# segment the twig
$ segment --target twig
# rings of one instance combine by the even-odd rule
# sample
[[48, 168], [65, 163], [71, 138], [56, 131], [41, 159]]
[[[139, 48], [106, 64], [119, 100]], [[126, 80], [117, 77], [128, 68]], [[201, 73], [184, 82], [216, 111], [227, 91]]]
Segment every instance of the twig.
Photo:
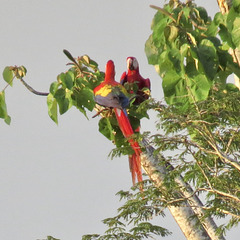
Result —
[[[220, 208], [216, 208], [216, 210], [225, 214], [230, 215], [235, 218], [240, 219], [240, 216], [239, 216], [228, 211]], [[203, 209], [207, 210], [211, 210], [211, 207], [204, 207], [206, 206], [202, 207]]]
[[3, 93], [5, 91], [8, 86], [12, 83], [15, 77], [15, 75], [12, 80], [6, 85], [2, 91]]
[[98, 111], [95, 109], [97, 112], [94, 116], [91, 117], [94, 118], [98, 116], [98, 115], [102, 115], [100, 114], [108, 109], [105, 108], [103, 109], [102, 109], [99, 111]]
[[42, 96], [48, 96], [49, 93], [36, 91], [37, 90], [33, 89], [30, 85], [28, 85], [21, 77], [20, 80], [27, 89], [31, 92], [37, 95]]
[[152, 5], [150, 5], [150, 7], [156, 10], [157, 10], [170, 18], [176, 23], [176, 19], [167, 11], [162, 8]]
[[220, 195], [228, 198], [233, 200], [237, 202], [240, 202], [240, 199], [237, 197], [231, 194], [226, 193], [218, 190], [214, 188], [210, 185], [210, 188], [199, 188], [200, 192], [201, 190], [205, 191], [219, 194]]

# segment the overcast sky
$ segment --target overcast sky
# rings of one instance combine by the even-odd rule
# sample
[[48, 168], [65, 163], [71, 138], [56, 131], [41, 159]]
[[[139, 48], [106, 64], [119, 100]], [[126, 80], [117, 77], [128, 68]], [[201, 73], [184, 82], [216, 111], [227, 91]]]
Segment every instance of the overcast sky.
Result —
[[[127, 190], [131, 187], [131, 178], [128, 167], [127, 157], [117, 158], [112, 161], [107, 157], [114, 145], [98, 132], [98, 118], [90, 119], [94, 113], [89, 114], [89, 121], [77, 110], [73, 108], [68, 112], [59, 118], [58, 127], [49, 117], [47, 111], [46, 98], [36, 96], [26, 90], [21, 83], [14, 81], [14, 87], [6, 89], [6, 96], [8, 111], [12, 119], [11, 125], [7, 126], [1, 119], [0, 158], [0, 239], [9, 240], [27, 240], [44, 239], [47, 235], [51, 235], [62, 240], [72, 240], [81, 239], [82, 234], [93, 233], [103, 233], [105, 227], [101, 220], [116, 214], [116, 209], [122, 205], [115, 193], [122, 189]], [[48, 91], [51, 82], [55, 81], [58, 74], [68, 69], [66, 65], [68, 60], [61, 50], [68, 49], [74, 57], [87, 54], [98, 62], [101, 70], [104, 70], [107, 60], [112, 59], [116, 65], [116, 78], [120, 78], [122, 72], [126, 70], [126, 58], [133, 55], [138, 59], [142, 76], [151, 78], [153, 97], [159, 100], [163, 98], [161, 87], [161, 79], [155, 72], [153, 66], [148, 65], [144, 50], [144, 44], [151, 32], [150, 27], [155, 10], [149, 8], [149, 4], [162, 6], [164, 1], [150, 0], [67, 0], [1, 0], [0, 17], [0, 72], [8, 65], [23, 65], [27, 68], [28, 73], [25, 79], [31, 86], [40, 91]], [[168, 214], [167, 218], [158, 218], [158, 224], [172, 231], [173, 235], [165, 239], [185, 239], [172, 217]], [[212, 16], [218, 11], [216, 0], [199, 0], [209, 11]], [[143, 120], [142, 130], [154, 131], [154, 116], [152, 120]], [[237, 239], [237, 230], [230, 233], [228, 239]], [[1, 79], [0, 90], [6, 85]]]

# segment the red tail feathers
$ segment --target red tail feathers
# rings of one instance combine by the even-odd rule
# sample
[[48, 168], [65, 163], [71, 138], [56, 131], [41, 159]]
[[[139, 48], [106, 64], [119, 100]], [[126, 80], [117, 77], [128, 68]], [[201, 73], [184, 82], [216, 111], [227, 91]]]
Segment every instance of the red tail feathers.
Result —
[[141, 183], [142, 179], [141, 164], [141, 160], [140, 156], [142, 152], [140, 147], [138, 143], [132, 137], [134, 134], [134, 132], [130, 123], [129, 119], [125, 110], [122, 110], [115, 108], [115, 114], [120, 128], [125, 138], [127, 138], [127, 139], [135, 153], [129, 157], [129, 165], [132, 176], [133, 185], [135, 182], [136, 176], [139, 183], [140, 181]]

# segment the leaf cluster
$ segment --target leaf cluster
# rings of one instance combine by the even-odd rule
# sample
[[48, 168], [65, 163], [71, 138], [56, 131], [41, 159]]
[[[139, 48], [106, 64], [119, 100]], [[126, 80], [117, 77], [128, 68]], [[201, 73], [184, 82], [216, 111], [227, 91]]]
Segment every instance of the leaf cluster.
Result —
[[237, 90], [232, 85], [229, 87], [227, 83], [227, 77], [233, 73], [240, 77], [240, 70], [237, 64], [233, 60], [232, 56], [228, 52], [229, 48], [238, 48], [240, 38], [237, 24], [239, 20], [239, 8], [240, 4], [235, 1], [233, 6], [228, 14], [224, 15], [217, 13], [212, 21], [208, 15], [206, 10], [202, 7], [196, 6], [191, 0], [186, 3], [178, 2], [177, 6], [167, 4], [162, 8], [152, 6], [158, 10], [154, 17], [152, 24], [152, 33], [148, 39], [145, 46], [145, 50], [149, 63], [154, 65], [161, 78], [163, 79], [162, 85], [164, 92], [165, 99], [168, 104], [181, 104], [181, 106], [198, 101], [205, 100], [209, 95], [211, 89], [216, 85], [220, 85], [224, 88], [233, 88], [232, 90]]
[[68, 51], [64, 50], [64, 53], [70, 58], [72, 67], [68, 71], [61, 73], [57, 76], [57, 81], [53, 82], [50, 87], [50, 92], [47, 99], [48, 109], [49, 115], [54, 122], [58, 123], [58, 110], [61, 115], [65, 113], [73, 106], [75, 106], [82, 113], [87, 117], [86, 110], [92, 111], [94, 109], [95, 105], [93, 90], [104, 78], [104, 73], [99, 70], [96, 62], [91, 59], [86, 55], [79, 57], [75, 60]]
[[4, 68], [2, 75], [4, 80], [7, 84], [7, 85], [0, 93], [0, 118], [4, 119], [5, 123], [6, 123], [9, 125], [11, 121], [11, 117], [8, 115], [6, 102], [5, 99], [5, 89], [9, 86], [13, 86], [13, 82], [14, 78], [20, 79], [24, 77], [26, 75], [27, 71], [25, 67], [23, 66], [18, 67], [16, 66], [8, 66]]
[[[89, 57], [85, 55], [76, 59], [65, 49], [64, 52], [71, 62], [72, 67], [67, 71], [58, 75], [57, 81], [52, 83], [50, 87], [50, 93], [47, 99], [49, 116], [57, 123], [58, 121], [58, 109], [60, 114], [64, 114], [73, 106], [74, 106], [87, 117], [87, 110], [92, 111], [95, 109], [98, 113], [102, 117], [99, 122], [99, 131], [116, 145], [117, 148], [122, 147], [120, 152], [123, 154], [127, 154], [132, 153], [132, 149], [129, 146], [129, 144], [122, 134], [115, 117], [114, 111], [111, 109], [96, 105], [94, 98], [93, 89], [101, 83], [104, 79], [105, 74], [99, 70], [97, 63]], [[129, 117], [134, 130], [139, 126], [141, 118], [148, 117], [147, 112], [147, 107], [146, 102], [137, 107], [131, 103], [128, 110]]]
[[227, 78], [233, 73], [240, 77], [240, 70], [237, 56], [228, 52], [240, 50], [239, 42], [240, 0], [234, 0], [229, 13], [225, 14], [217, 13], [212, 21], [205, 9], [197, 6], [190, 1], [185, 4], [178, 1], [178, 5], [170, 3], [161, 8], [153, 6], [157, 11], [154, 17], [152, 25], [152, 33], [146, 43], [145, 50], [149, 63], [153, 65], [163, 80], [162, 85], [166, 102], [170, 105], [161, 105], [153, 107], [159, 112], [159, 121], [156, 126], [164, 134], [156, 134], [151, 138], [156, 147], [156, 152], [164, 154], [164, 159], [175, 166], [167, 178], [170, 188], [174, 188], [175, 176], [182, 176], [194, 189], [194, 194], [200, 194], [205, 198], [204, 207], [206, 211], [206, 216], [210, 215], [220, 217], [231, 216], [227, 224], [220, 226], [218, 233], [222, 233], [239, 223], [240, 217], [240, 194], [239, 189], [240, 165], [239, 158], [240, 134], [239, 130], [240, 122], [239, 114], [240, 110], [240, 92], [236, 86], [227, 82]]
[[[71, 62], [66, 65], [72, 66], [66, 71], [61, 73], [57, 76], [57, 80], [50, 85], [49, 93], [42, 93], [35, 90], [26, 83], [23, 79], [26, 75], [26, 68], [23, 66], [17, 67], [10, 66], [5, 68], [3, 72], [3, 78], [8, 84], [12, 86], [13, 80], [15, 78], [20, 79], [25, 86], [32, 92], [38, 95], [47, 96], [48, 113], [51, 119], [56, 123], [58, 123], [58, 114], [62, 115], [68, 111], [72, 106], [76, 107], [87, 119], [87, 111], [91, 112], [95, 109], [98, 113], [94, 117], [98, 115], [102, 117], [99, 122], [99, 131], [116, 145], [121, 150], [115, 155], [132, 153], [132, 150], [128, 142], [124, 137], [119, 127], [113, 110], [109, 108], [105, 108], [95, 104], [93, 89], [101, 83], [104, 79], [105, 74], [99, 70], [98, 65], [93, 59], [86, 55], [76, 58], [75, 58], [65, 49], [64, 53]], [[148, 117], [147, 111], [148, 107], [147, 101], [137, 106], [133, 104], [135, 98], [135, 94], [129, 94], [130, 96], [131, 103], [128, 109], [128, 112], [131, 123], [134, 130], [138, 128], [140, 124], [140, 119], [144, 117]], [[7, 112], [7, 108], [5, 100], [5, 88], [0, 94], [0, 118], [4, 119], [6, 123], [10, 124], [11, 119]], [[139, 137], [137, 133], [135, 138]]]
[[[60, 114], [64, 114], [66, 112], [73, 106], [74, 106], [87, 117], [87, 110], [92, 111], [95, 109], [98, 113], [102, 117], [99, 122], [99, 131], [106, 137], [116, 145], [116, 147], [121, 149], [117, 154], [128, 154], [133, 152], [128, 142], [123, 136], [118, 124], [113, 110], [111, 109], [96, 105], [94, 98], [93, 89], [101, 83], [104, 79], [105, 74], [99, 70], [97, 63], [85, 55], [76, 59], [66, 50], [63, 51], [71, 61], [72, 67], [67, 71], [58, 75], [57, 81], [52, 83], [50, 87], [50, 93], [47, 99], [49, 116], [57, 123], [58, 121], [58, 109]], [[147, 103], [143, 103], [137, 107], [131, 103], [128, 110], [129, 116], [133, 129], [136, 129], [140, 124], [140, 119], [144, 117], [148, 117], [147, 112]]]

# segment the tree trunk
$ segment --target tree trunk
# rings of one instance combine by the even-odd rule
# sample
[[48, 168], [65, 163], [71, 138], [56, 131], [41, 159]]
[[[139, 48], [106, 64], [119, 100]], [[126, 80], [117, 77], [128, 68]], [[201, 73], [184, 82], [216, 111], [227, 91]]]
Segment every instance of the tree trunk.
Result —
[[[180, 206], [167, 206], [185, 236], [189, 240], [224, 240], [224, 237], [216, 235], [216, 230], [217, 226], [211, 217], [208, 217], [202, 220], [200, 218], [204, 215], [204, 211], [202, 208], [203, 204], [197, 196], [193, 194], [193, 190], [188, 184], [184, 182], [181, 176], [175, 179], [176, 183], [181, 187], [181, 191], [177, 192], [177, 195], [186, 199]], [[154, 148], [149, 145], [147, 141], [144, 138], [142, 142], [146, 150], [141, 156], [141, 160], [142, 166], [156, 187], [163, 188], [163, 183], [164, 179], [171, 170], [175, 169], [160, 155], [154, 154]], [[199, 221], [201, 222], [199, 227]]]

